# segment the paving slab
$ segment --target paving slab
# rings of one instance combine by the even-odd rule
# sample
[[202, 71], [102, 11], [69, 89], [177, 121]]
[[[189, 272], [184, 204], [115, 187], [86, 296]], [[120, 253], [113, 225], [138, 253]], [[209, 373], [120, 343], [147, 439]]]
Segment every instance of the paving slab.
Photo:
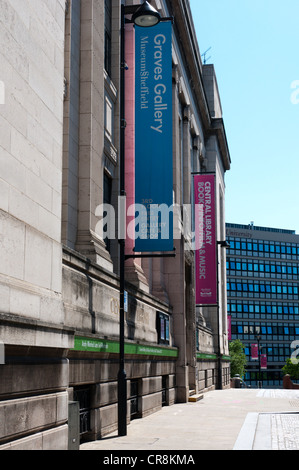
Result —
[[79, 450], [105, 450], [118, 451], [136, 450], [155, 451], [162, 450], [166, 451], [207, 450], [294, 450], [299, 449], [299, 390], [235, 389], [217, 390], [205, 393], [200, 401], [178, 404], [164, 407], [159, 411], [144, 418], [131, 421], [127, 428], [127, 435], [118, 437], [117, 432], [111, 434], [100, 440], [82, 444]]

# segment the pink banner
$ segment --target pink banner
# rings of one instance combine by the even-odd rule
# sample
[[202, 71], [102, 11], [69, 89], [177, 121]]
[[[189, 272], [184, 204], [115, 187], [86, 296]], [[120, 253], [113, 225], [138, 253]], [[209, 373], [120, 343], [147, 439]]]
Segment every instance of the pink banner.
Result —
[[251, 359], [254, 360], [258, 360], [258, 344], [251, 344]]
[[196, 264], [196, 305], [217, 305], [217, 280], [216, 237], [215, 202], [215, 176], [210, 174], [194, 175], [195, 220], [195, 248], [196, 256], [195, 260]]
[[261, 354], [260, 358], [261, 364], [261, 369], [267, 369], [267, 358], [266, 354]]

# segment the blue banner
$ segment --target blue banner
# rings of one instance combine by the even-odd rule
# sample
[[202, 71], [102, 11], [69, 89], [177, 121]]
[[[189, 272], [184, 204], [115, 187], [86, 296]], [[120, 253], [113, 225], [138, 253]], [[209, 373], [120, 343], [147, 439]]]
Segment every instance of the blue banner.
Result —
[[173, 214], [172, 210], [173, 200], [172, 125], [172, 22], [163, 22], [153, 27], [146, 28], [135, 26], [135, 176], [135, 252], [173, 251]]

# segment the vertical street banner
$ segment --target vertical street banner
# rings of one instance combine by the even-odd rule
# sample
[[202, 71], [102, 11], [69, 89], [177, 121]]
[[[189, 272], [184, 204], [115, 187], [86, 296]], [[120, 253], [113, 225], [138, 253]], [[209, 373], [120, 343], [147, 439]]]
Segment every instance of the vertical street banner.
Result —
[[135, 252], [173, 251], [173, 185], [172, 140], [172, 22], [163, 22], [153, 27], [146, 28], [135, 26]]
[[258, 344], [251, 344], [251, 359], [254, 360], [258, 360]]
[[216, 239], [215, 197], [215, 175], [207, 174], [194, 175], [194, 192], [195, 214], [195, 260], [196, 266], [195, 270], [196, 280], [196, 305], [217, 305], [217, 261], [216, 250], [217, 246]]
[[266, 370], [267, 368], [267, 358], [266, 354], [261, 354], [260, 358], [261, 368], [262, 370]]

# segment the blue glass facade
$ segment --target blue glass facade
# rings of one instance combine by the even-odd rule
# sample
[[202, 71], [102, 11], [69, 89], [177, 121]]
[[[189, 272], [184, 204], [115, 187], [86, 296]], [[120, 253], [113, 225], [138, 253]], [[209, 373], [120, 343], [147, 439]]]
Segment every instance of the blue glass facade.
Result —
[[[262, 387], [273, 388], [282, 387], [282, 376], [281, 369], [294, 350], [291, 344], [299, 338], [299, 236], [291, 231], [233, 224], [227, 224], [227, 237], [230, 247], [227, 251], [227, 305], [228, 315], [231, 315], [231, 339], [240, 339], [245, 346], [245, 353], [247, 357], [247, 372], [245, 378], [246, 383], [253, 387], [257, 387], [261, 372]], [[259, 371], [259, 361], [251, 359], [251, 344], [257, 343], [257, 336], [260, 336], [260, 354], [267, 354], [267, 369]]]

